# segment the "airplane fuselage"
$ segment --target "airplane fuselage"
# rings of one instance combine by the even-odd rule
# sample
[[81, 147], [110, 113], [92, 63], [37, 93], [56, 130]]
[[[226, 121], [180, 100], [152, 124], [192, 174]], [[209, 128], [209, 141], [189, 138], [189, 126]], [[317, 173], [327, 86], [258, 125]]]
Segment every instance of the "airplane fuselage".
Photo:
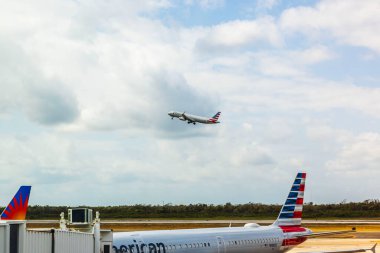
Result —
[[305, 241], [307, 237], [302, 237], [302, 235], [309, 235], [311, 231], [304, 228], [297, 228], [297, 231], [288, 230], [275, 226], [258, 226], [256, 227], [231, 227], [223, 228], [201, 229], [162, 230], [158, 231], [125, 232], [115, 233], [113, 238], [114, 252], [119, 253], [123, 252], [134, 253], [247, 253], [251, 252], [260, 253], [279, 253], [284, 252]]

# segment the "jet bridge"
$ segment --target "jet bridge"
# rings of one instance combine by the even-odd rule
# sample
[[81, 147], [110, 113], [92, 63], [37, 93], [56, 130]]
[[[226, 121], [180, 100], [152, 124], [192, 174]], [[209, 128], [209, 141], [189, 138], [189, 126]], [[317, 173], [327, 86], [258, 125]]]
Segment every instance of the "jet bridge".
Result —
[[0, 221], [0, 253], [111, 253], [112, 249], [113, 235], [111, 230], [100, 230], [100, 223], [99, 214], [97, 213], [95, 220], [90, 222], [88, 219], [86, 227], [85, 224], [80, 224], [80, 220], [76, 220], [76, 224], [80, 227], [76, 229], [71, 226], [69, 221], [64, 220], [63, 214], [61, 214], [60, 227], [59, 229], [26, 229], [26, 221]]

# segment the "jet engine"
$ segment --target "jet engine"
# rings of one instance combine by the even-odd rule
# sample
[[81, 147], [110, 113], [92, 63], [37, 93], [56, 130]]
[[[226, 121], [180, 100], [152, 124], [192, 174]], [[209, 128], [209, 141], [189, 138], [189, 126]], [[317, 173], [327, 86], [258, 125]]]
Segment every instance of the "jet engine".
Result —
[[179, 119], [183, 121], [187, 121], [186, 120], [183, 116], [180, 116]]

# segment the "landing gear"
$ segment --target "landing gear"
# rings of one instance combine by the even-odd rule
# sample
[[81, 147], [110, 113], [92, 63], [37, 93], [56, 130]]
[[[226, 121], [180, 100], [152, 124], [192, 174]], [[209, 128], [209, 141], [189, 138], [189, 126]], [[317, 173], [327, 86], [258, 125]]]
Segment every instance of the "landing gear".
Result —
[[173, 120], [175, 118], [172, 117], [171, 119]]
[[196, 125], [195, 121], [194, 123], [193, 121], [193, 125]]

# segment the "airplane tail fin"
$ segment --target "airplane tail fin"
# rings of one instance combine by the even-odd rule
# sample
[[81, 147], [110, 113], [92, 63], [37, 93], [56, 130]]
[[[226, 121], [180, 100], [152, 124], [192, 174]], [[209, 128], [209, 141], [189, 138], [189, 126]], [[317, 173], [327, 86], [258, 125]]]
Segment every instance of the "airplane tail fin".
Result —
[[221, 112], [217, 112], [213, 117], [208, 120], [211, 121], [215, 123], [216, 122], [217, 122], [220, 116]]
[[279, 226], [301, 226], [304, 193], [305, 187], [306, 173], [299, 172], [296, 177], [292, 186], [289, 194], [283, 206], [277, 219], [272, 225]]
[[25, 220], [28, 207], [29, 196], [31, 190], [31, 186], [21, 186], [9, 204], [3, 211], [0, 217], [0, 220]]

